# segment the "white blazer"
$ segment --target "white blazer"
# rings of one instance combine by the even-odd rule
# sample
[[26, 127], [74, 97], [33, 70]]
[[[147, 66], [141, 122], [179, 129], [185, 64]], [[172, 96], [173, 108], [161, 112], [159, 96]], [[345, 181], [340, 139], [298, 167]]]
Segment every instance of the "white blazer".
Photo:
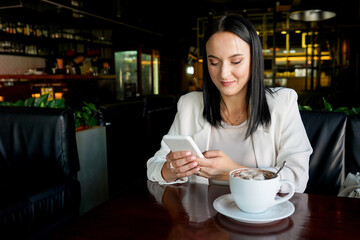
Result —
[[[296, 192], [302, 192], [305, 190], [309, 176], [309, 158], [312, 152], [312, 148], [307, 136], [298, 108], [297, 98], [297, 94], [294, 90], [286, 88], [277, 88], [273, 94], [266, 93], [266, 97], [271, 115], [271, 124], [266, 128], [260, 125], [251, 137], [253, 142], [257, 166], [263, 169], [275, 171], [279, 168], [282, 162], [286, 160], [286, 166], [280, 173], [280, 178], [289, 180], [294, 183]], [[202, 92], [190, 92], [179, 99], [177, 106], [178, 110], [173, 123], [168, 133], [172, 135], [187, 135], [192, 137], [202, 152], [209, 150], [211, 126], [203, 116], [203, 96]], [[170, 150], [162, 140], [160, 150], [156, 152], [154, 156], [147, 161], [147, 175], [149, 180], [157, 182], [160, 184], [169, 184], [185, 182], [189, 180], [204, 183], [208, 183], [208, 179], [194, 175], [188, 178], [179, 179], [174, 182], [166, 182], [161, 175], [161, 170], [163, 165], [166, 161], [166, 156]], [[289, 187], [283, 186], [281, 192], [287, 192]]]

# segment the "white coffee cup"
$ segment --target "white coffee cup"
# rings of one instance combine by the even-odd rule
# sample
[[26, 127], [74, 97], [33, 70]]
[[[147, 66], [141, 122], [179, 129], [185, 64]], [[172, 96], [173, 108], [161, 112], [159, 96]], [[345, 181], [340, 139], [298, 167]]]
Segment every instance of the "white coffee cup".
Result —
[[[240, 169], [236, 169], [230, 172], [229, 180], [230, 190], [234, 200], [237, 205], [242, 211], [250, 213], [260, 213], [264, 212], [270, 208], [275, 205], [286, 201], [290, 199], [294, 194], [294, 187], [293, 183], [288, 180], [280, 180], [279, 176], [273, 178], [261, 180], [249, 179], [245, 179], [235, 176], [245, 171], [252, 171], [256, 170], [269, 175], [273, 175], [273, 172], [258, 169], [242, 168]], [[280, 189], [283, 184], [288, 184], [290, 187], [290, 192], [286, 196], [282, 197], [276, 197]]]

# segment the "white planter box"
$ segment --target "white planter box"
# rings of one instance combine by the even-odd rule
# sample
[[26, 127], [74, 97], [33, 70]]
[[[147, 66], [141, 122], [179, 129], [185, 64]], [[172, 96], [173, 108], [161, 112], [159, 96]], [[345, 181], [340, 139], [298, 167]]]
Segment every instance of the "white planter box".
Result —
[[80, 216], [102, 203], [108, 200], [108, 175], [107, 162], [106, 139], [106, 127], [102, 126], [98, 126], [96, 127], [76, 132], [76, 137], [80, 166], [80, 170], [78, 173], [78, 177], [81, 187], [81, 193]]

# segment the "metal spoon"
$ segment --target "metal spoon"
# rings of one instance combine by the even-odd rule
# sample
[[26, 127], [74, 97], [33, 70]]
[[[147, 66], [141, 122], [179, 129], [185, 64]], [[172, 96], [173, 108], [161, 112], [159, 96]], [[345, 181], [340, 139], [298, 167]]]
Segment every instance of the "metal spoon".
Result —
[[286, 161], [284, 161], [283, 164], [275, 174], [270, 177], [267, 178], [276, 178], [277, 177], [279, 172], [282, 170], [286, 163]]

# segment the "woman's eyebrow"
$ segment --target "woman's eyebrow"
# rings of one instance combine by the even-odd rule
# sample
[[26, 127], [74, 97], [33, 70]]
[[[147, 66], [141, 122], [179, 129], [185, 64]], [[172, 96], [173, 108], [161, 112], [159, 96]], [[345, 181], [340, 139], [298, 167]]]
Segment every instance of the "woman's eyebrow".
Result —
[[238, 54], [231, 55], [229, 58], [231, 58], [244, 55], [245, 54], [236, 53]]
[[208, 55], [208, 58], [212, 58], [219, 59], [219, 58], [213, 55]]
[[[232, 55], [228, 58], [231, 58], [244, 55], [244, 54], [237, 53]], [[219, 58], [213, 55], [208, 55], [208, 58], [212, 58], [219, 59]]]

